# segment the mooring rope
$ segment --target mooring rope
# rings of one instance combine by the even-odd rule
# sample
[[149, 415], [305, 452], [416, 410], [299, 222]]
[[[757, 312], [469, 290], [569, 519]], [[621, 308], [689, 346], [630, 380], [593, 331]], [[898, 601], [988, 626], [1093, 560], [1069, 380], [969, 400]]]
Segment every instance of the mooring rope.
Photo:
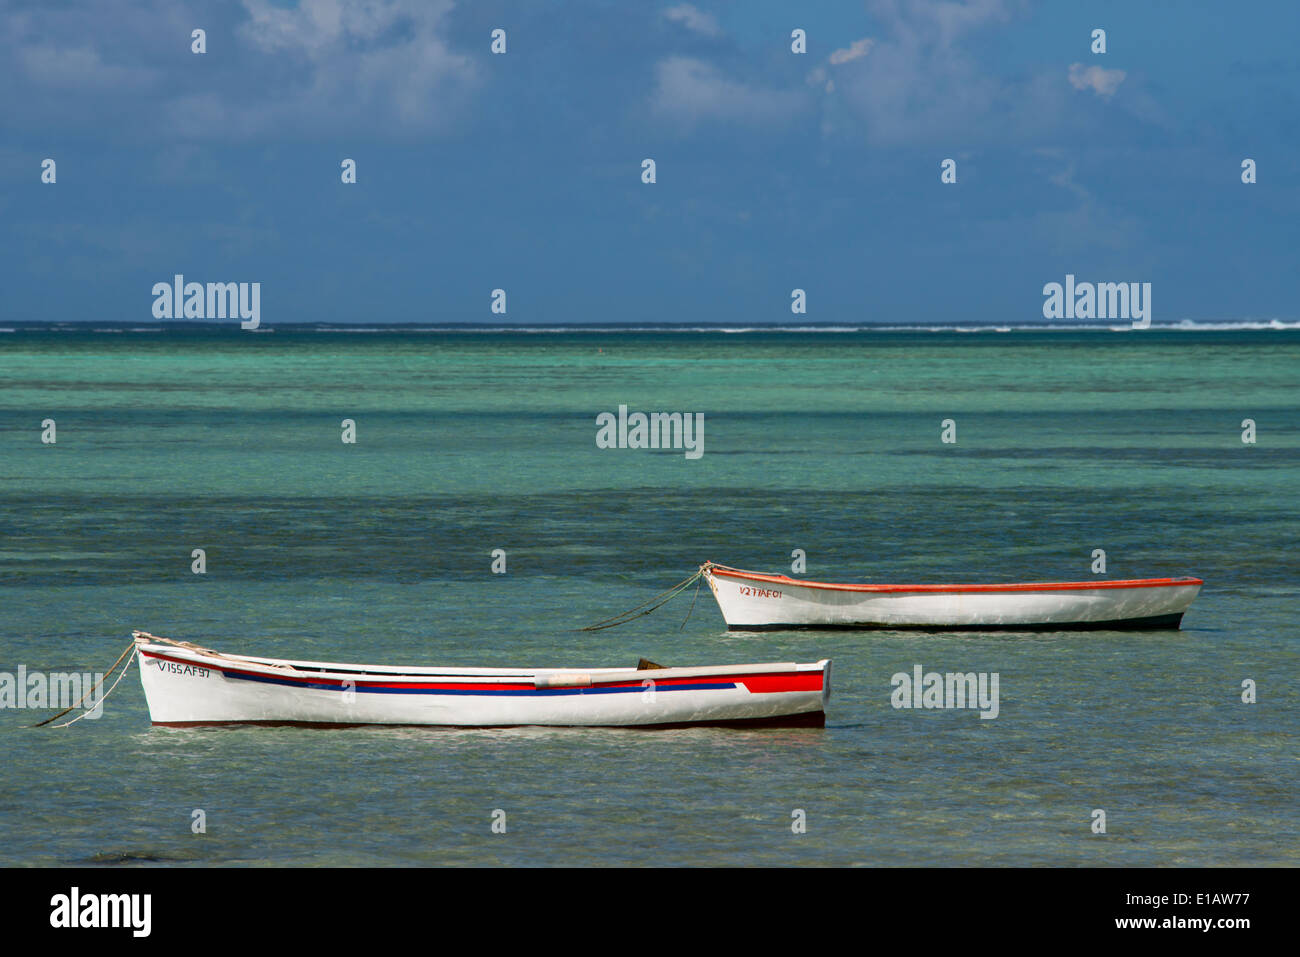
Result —
[[[99, 704], [102, 705], [125, 676], [129, 670], [130, 664], [137, 658], [133, 656], [128, 659], [112, 685], [109, 688], [100, 699]], [[92, 713], [93, 709], [92, 707], [69, 721], [57, 725], [53, 725], [54, 728], [66, 728]]]
[[684, 629], [692, 614], [697, 601], [700, 588], [702, 584], [704, 567], [696, 575], [697, 581], [696, 588], [688, 612], [679, 629], [680, 632]]
[[[88, 699], [95, 690], [99, 688], [110, 674], [125, 660], [127, 662], [113, 684], [100, 700], [101, 704], [117, 685], [130, 666], [129, 656], [133, 655], [136, 649], [136, 645], [134, 639], [123, 653], [103, 675], [76, 703], [45, 720], [28, 727], [33, 728], [42, 727], [73, 711]], [[66, 727], [90, 713], [93, 707], [71, 721], [55, 727]]]
[[704, 573], [703, 567], [683, 581], [640, 604], [624, 612], [579, 629], [584, 632], [602, 630], [618, 626], [652, 613], [701, 578]]

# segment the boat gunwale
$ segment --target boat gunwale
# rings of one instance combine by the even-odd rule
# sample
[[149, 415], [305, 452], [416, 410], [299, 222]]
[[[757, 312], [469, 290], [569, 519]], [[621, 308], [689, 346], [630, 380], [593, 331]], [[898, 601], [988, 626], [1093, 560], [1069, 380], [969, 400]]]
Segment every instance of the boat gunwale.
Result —
[[[443, 669], [429, 667], [400, 670], [395, 666], [366, 666], [352, 663], [311, 662], [289, 659], [274, 659], [203, 652], [192, 649], [156, 644], [137, 638], [137, 650], [145, 657], [233, 672], [248, 668], [253, 674], [300, 679], [305, 683], [327, 681], [342, 683], [362, 680], [407, 682], [438, 681], [486, 685], [532, 684], [538, 678], [590, 677], [591, 685], [638, 684], [648, 680], [659, 684], [676, 679], [776, 676], [798, 673], [826, 673], [832, 659], [822, 659], [814, 663], [781, 662], [715, 666], [701, 666], [638, 670], [634, 668]], [[342, 670], [330, 670], [328, 666], [336, 666]]]
[[1130, 580], [1104, 580], [1092, 582], [1072, 582], [985, 584], [926, 584], [908, 585], [857, 583], [833, 583], [796, 579], [786, 576], [755, 572], [709, 562], [702, 568], [703, 574], [822, 590], [879, 593], [1003, 593], [1065, 591], [1203, 586], [1204, 580], [1193, 577], [1138, 579]]

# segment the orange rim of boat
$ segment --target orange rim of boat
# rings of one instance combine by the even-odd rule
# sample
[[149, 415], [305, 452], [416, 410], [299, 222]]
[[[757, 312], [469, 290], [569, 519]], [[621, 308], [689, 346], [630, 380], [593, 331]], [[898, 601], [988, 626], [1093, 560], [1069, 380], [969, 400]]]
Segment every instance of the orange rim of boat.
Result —
[[828, 583], [753, 572], [707, 562], [702, 568], [706, 574], [808, 588], [837, 591], [892, 593], [950, 593], [959, 592], [982, 593], [1146, 588], [1203, 585], [1203, 580], [1192, 577], [1127, 580], [1106, 580], [1090, 582], [1026, 583], [996, 584], [925, 584], [911, 585], [840, 583]]

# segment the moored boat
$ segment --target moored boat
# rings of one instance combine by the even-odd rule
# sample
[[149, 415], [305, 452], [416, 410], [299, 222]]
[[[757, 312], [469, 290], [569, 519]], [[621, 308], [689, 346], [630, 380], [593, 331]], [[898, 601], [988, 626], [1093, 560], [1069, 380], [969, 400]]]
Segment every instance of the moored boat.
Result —
[[830, 688], [830, 661], [665, 668], [643, 660], [637, 668], [544, 669], [400, 667], [277, 659], [227, 654], [134, 631], [141, 676], [152, 722], [157, 725], [285, 724], [322, 726], [399, 725], [472, 727], [543, 726], [625, 726], [656, 727], [703, 724], [750, 725], [822, 725]]
[[754, 572], [706, 562], [700, 569], [718, 603], [729, 629], [848, 628], [959, 630], [1175, 629], [1204, 582], [1192, 577], [1080, 582], [999, 584], [917, 584], [825, 583]]

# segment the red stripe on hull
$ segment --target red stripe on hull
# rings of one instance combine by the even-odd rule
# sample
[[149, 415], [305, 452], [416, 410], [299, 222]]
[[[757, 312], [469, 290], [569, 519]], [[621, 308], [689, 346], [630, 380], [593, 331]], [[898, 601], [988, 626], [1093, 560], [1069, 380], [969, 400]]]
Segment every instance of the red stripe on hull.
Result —
[[795, 579], [782, 575], [769, 575], [713, 565], [709, 570], [715, 576], [824, 590], [885, 593], [981, 593], [1146, 588], [1203, 585], [1203, 580], [1191, 577], [1132, 580], [1106, 580], [1090, 582], [987, 584], [923, 584], [913, 585], [830, 583]]
[[823, 672], [816, 672], [804, 672], [793, 675], [745, 675], [736, 679], [752, 693], [776, 693], [806, 691], [823, 691]]

